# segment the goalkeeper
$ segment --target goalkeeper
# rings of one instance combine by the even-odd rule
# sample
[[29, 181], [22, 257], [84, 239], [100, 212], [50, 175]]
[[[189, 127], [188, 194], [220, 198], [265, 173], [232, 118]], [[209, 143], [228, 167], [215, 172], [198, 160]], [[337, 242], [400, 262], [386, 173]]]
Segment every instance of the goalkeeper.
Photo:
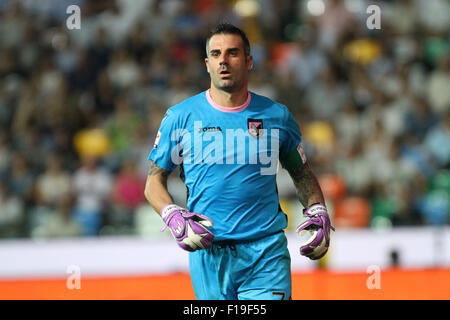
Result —
[[[249, 42], [244, 32], [230, 24], [220, 24], [211, 33], [206, 42], [206, 52], [205, 65], [211, 79], [210, 88], [168, 109], [162, 122], [152, 150], [149, 155], [150, 165], [145, 190], [147, 200], [159, 214], [180, 247], [189, 252], [189, 268], [196, 299], [225, 300], [247, 299], [258, 300], [291, 299], [291, 280], [290, 259], [284, 230], [287, 226], [287, 215], [280, 209], [276, 181], [276, 169], [278, 160], [292, 177], [300, 201], [306, 209], [303, 213], [307, 219], [298, 227], [296, 231], [313, 230], [311, 238], [299, 248], [300, 254], [314, 260], [324, 256], [329, 248], [331, 226], [321, 189], [309, 166], [302, 148], [300, 130], [292, 115], [286, 107], [267, 98], [248, 91], [248, 73], [252, 67]], [[175, 204], [167, 189], [167, 177], [177, 166], [188, 191], [187, 208], [183, 208]]]

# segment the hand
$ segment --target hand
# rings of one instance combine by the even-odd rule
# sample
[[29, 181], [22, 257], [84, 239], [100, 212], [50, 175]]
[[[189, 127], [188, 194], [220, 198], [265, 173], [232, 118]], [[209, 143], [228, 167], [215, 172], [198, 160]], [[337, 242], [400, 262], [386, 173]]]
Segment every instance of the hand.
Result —
[[306, 256], [312, 260], [316, 260], [322, 258], [327, 253], [330, 241], [330, 229], [335, 231], [334, 227], [331, 224], [325, 205], [320, 203], [312, 205], [304, 211], [303, 215], [309, 218], [297, 227], [296, 231], [301, 234], [307, 231], [312, 231], [312, 236], [304, 243], [300, 247], [300, 254]]
[[211, 246], [214, 236], [206, 227], [210, 227], [213, 226], [213, 222], [205, 216], [196, 213], [192, 213], [185, 209], [174, 204], [171, 204], [164, 207], [161, 211], [161, 216], [166, 226], [160, 231], [164, 231], [168, 227], [169, 227], [173, 236], [176, 240], [178, 245], [183, 249], [189, 251], [194, 251], [200, 249], [207, 249]]

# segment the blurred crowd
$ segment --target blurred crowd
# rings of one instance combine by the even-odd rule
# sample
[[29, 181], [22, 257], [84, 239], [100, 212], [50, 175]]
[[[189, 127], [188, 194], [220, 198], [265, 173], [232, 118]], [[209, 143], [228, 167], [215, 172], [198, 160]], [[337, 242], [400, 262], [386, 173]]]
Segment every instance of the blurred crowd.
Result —
[[[233, 0], [48, 0], [32, 1], [0, 0], [0, 238], [90, 236], [117, 234], [136, 234], [144, 220], [136, 218], [147, 206], [143, 193], [148, 167], [147, 158], [166, 108], [209, 88], [209, 77], [204, 64], [206, 36], [218, 21], [227, 21], [243, 28], [249, 36], [254, 63], [249, 85], [251, 91], [267, 96], [288, 106], [298, 121], [309, 160], [318, 176], [337, 227], [380, 227], [422, 225], [442, 226], [450, 223], [450, 3], [446, 0], [417, 0], [377, 1], [381, 13], [379, 28], [370, 28], [367, 20], [373, 13], [365, 11], [370, 3], [364, 0]], [[295, 200], [295, 189], [285, 172], [279, 172], [280, 196], [284, 204]], [[73, 12], [65, 11], [71, 5], [78, 5], [81, 14], [80, 29], [68, 29], [67, 20]], [[186, 194], [176, 174], [171, 174], [175, 199], [184, 199]]]

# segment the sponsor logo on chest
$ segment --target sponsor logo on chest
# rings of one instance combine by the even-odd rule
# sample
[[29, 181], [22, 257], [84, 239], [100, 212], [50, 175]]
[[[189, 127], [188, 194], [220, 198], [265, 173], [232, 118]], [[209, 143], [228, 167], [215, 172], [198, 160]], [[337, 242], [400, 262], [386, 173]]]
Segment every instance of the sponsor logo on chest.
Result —
[[222, 130], [220, 126], [213, 126], [209, 127], [204, 127], [198, 128], [198, 133], [207, 132], [222, 132]]

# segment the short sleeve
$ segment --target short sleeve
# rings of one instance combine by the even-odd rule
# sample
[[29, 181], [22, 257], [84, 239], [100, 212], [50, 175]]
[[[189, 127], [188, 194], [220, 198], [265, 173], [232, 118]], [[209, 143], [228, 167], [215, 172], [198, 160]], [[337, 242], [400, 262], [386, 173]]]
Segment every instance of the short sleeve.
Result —
[[178, 128], [178, 120], [176, 114], [169, 109], [168, 109], [162, 121], [159, 129], [152, 149], [148, 157], [148, 160], [152, 160], [157, 166], [169, 172], [171, 172], [176, 168], [177, 164], [173, 161], [172, 156], [173, 151], [177, 148], [178, 140], [174, 135]]
[[[280, 147], [280, 161], [283, 167], [288, 169], [294, 167], [292, 166], [297, 162], [300, 167], [302, 163], [300, 156], [299, 158], [298, 149], [301, 143], [302, 139], [301, 133], [298, 125], [291, 112], [286, 108], [286, 112], [283, 123], [282, 130], [280, 136], [281, 140]], [[296, 160], [300, 158], [300, 162]], [[295, 157], [292, 155], [295, 154]]]
[[296, 149], [299, 144], [300, 144], [302, 139], [300, 130], [298, 125], [291, 112], [286, 108], [286, 113], [284, 118], [281, 136], [280, 153], [280, 160], [284, 159], [291, 151]]

